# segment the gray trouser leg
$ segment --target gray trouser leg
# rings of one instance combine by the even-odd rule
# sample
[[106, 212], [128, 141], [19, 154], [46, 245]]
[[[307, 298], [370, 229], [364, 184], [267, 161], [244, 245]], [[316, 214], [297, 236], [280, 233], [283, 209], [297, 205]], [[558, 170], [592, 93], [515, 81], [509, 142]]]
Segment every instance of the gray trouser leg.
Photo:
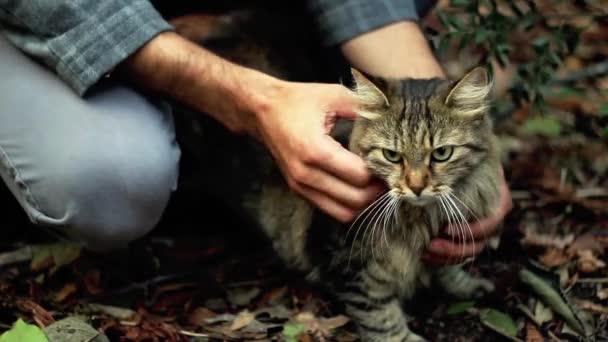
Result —
[[180, 151], [175, 139], [172, 118], [170, 113], [129, 88], [115, 84], [94, 91], [84, 99], [79, 97], [52, 73], [32, 61], [17, 50], [0, 35], [0, 175], [26, 212], [33, 223], [50, 228], [95, 250], [121, 247], [151, 230], [159, 220], [172, 192], [176, 188]]

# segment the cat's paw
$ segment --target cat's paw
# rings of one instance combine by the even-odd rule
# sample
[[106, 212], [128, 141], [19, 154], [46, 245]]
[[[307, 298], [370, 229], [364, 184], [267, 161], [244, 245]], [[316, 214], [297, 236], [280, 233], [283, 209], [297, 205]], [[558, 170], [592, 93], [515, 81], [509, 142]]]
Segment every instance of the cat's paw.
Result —
[[459, 267], [449, 266], [438, 270], [437, 275], [440, 284], [447, 293], [456, 297], [463, 299], [473, 299], [482, 297], [489, 293], [493, 292], [495, 288], [494, 284], [487, 279], [473, 276], [463, 270]]
[[480, 298], [490, 293], [494, 292], [495, 288], [493, 283], [487, 279], [479, 277], [472, 277], [471, 282], [471, 290], [466, 293], [467, 298]]

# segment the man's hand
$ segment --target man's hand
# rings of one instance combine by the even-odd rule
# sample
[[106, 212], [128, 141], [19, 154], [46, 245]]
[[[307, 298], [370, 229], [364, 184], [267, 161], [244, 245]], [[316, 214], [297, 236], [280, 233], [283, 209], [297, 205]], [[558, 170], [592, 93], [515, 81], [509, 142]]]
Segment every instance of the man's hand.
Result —
[[466, 241], [458, 241], [448, 238], [436, 238], [432, 240], [423, 258], [428, 263], [434, 265], [439, 265], [460, 263], [468, 258], [473, 257], [480, 253], [486, 246], [489, 239], [493, 237], [497, 232], [499, 224], [512, 208], [512, 203], [510, 191], [503, 177], [500, 194], [500, 202], [493, 216], [486, 218], [482, 218], [479, 222], [470, 223], [470, 231], [471, 235], [465, 234]]
[[258, 113], [257, 118], [259, 136], [273, 154], [290, 187], [325, 212], [342, 222], [352, 221], [358, 212], [369, 204], [384, 188], [380, 185], [374, 183], [362, 159], [341, 146], [329, 134], [338, 118], [355, 119], [355, 105], [351, 91], [340, 85], [330, 84], [286, 83], [278, 91], [271, 104]]

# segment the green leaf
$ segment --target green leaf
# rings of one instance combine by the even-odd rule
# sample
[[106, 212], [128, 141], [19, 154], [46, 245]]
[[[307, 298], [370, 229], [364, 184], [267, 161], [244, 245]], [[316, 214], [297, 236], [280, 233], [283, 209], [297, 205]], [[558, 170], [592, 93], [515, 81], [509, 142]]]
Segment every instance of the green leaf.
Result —
[[518, 330], [516, 325], [510, 316], [504, 313], [494, 309], [485, 309], [480, 311], [480, 319], [483, 324], [507, 336], [514, 337], [517, 335]]
[[499, 63], [502, 67], [506, 67], [508, 65], [509, 61], [509, 54], [511, 50], [509, 46], [505, 44], [501, 44], [496, 47], [495, 52], [494, 54], [497, 59]]
[[478, 45], [488, 39], [489, 35], [489, 31], [486, 30], [482, 28], [481, 28], [475, 32], [474, 37], [474, 43]]
[[0, 342], [48, 342], [47, 338], [42, 331], [36, 325], [32, 325], [25, 323], [22, 319], [18, 319], [14, 324], [12, 328], [4, 333], [0, 337]]
[[561, 123], [554, 118], [550, 117], [534, 117], [525, 121], [523, 127], [523, 131], [528, 134], [537, 134], [546, 136], [551, 137], [555, 137], [560, 135], [561, 131]]
[[603, 133], [604, 137], [608, 138], [608, 126], [604, 127]]
[[446, 13], [442, 11], [437, 11], [437, 15], [440, 22], [446, 29], [449, 29], [451, 27], [450, 22], [448, 18]]
[[451, 304], [446, 311], [447, 314], [452, 315], [458, 314], [464, 312], [473, 307], [476, 303], [473, 301], [465, 301], [463, 302], [459, 302]]
[[549, 43], [549, 39], [546, 37], [542, 37], [535, 39], [532, 43], [532, 44], [536, 52], [539, 54], [545, 51], [548, 47]]
[[296, 336], [306, 331], [306, 326], [302, 324], [298, 323], [289, 323], [284, 326], [282, 333], [284, 337], [286, 342], [297, 342]]
[[527, 31], [533, 28], [539, 20], [539, 18], [536, 14], [532, 13], [527, 13], [520, 22], [520, 25]]
[[[538, 269], [539, 274], [528, 269], [523, 269], [519, 272], [519, 276], [522, 281], [531, 287], [534, 292], [539, 295], [543, 302], [557, 313], [578, 333], [582, 336], [587, 336], [587, 328], [578, 316], [559, 287], [559, 281], [555, 279], [549, 279], [550, 276], [555, 278], [555, 274], [550, 273], [546, 271]], [[539, 273], [543, 271], [546, 275]]]
[[447, 18], [452, 27], [457, 28], [455, 29], [461, 30], [464, 26], [464, 25], [461, 19], [455, 16], [448, 16]]
[[438, 48], [437, 47], [437, 52], [439, 56], [446, 56], [448, 51], [450, 40], [451, 39], [447, 36], [443, 36], [445, 37], [441, 37]]

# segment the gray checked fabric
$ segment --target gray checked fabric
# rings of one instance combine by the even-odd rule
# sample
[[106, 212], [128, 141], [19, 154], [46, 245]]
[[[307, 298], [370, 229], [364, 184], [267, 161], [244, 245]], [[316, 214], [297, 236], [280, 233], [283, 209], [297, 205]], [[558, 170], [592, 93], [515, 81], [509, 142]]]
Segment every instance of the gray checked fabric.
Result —
[[[42, 61], [48, 66], [79, 95], [83, 95], [87, 90], [131, 54], [159, 33], [173, 29], [158, 12], [149, 0], [0, 0], [0, 27], [8, 39], [24, 52]], [[310, 10], [314, 16], [327, 45], [335, 45], [358, 35], [399, 20], [416, 20], [420, 14], [426, 12], [435, 1], [412, 0], [309, 0]]]

